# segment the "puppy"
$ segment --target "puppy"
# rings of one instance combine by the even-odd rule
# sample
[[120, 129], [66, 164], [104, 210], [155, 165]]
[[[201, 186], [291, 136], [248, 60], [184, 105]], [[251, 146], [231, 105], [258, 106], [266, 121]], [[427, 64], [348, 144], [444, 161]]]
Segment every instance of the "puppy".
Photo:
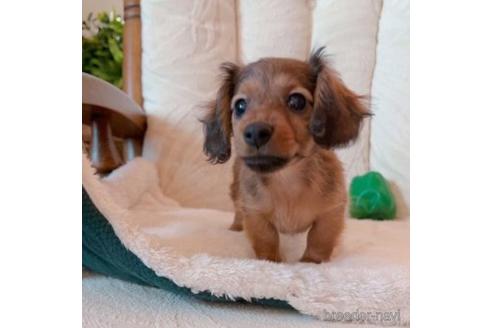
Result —
[[344, 227], [344, 214], [347, 200], [343, 169], [333, 150], [347, 144], [357, 138], [363, 118], [369, 114], [360, 97], [346, 87], [337, 73], [325, 62], [322, 48], [313, 53], [307, 62], [282, 58], [265, 58], [244, 67], [225, 62], [221, 67], [223, 79], [215, 100], [208, 106], [206, 115], [203, 120], [205, 137], [204, 152], [212, 163], [224, 163], [231, 157], [231, 136], [236, 154], [233, 167], [233, 180], [230, 193], [235, 206], [235, 217], [231, 229], [240, 231], [244, 228], [258, 259], [281, 261], [279, 250], [279, 233], [293, 234], [309, 230], [306, 250], [301, 261], [318, 263], [328, 261]]

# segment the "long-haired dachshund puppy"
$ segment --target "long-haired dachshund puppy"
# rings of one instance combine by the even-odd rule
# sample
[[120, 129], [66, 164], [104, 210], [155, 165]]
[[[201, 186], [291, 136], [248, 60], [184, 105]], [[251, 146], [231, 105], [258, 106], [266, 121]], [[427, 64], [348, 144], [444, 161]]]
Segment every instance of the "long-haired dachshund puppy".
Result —
[[224, 77], [215, 101], [210, 104], [206, 117], [202, 121], [205, 133], [204, 152], [212, 163], [224, 163], [230, 158], [232, 135], [236, 156], [233, 168], [233, 182], [231, 186], [231, 196], [235, 206], [235, 217], [231, 229], [240, 231], [244, 228], [258, 258], [273, 261], [280, 261], [279, 246], [279, 233], [292, 234], [309, 230], [306, 250], [301, 261], [321, 263], [328, 260], [344, 227], [344, 214], [347, 200], [343, 168], [332, 149], [346, 145], [357, 137], [364, 117], [370, 115], [361, 98], [346, 87], [337, 73], [325, 62], [322, 48], [313, 53], [307, 62], [282, 58], [265, 58], [243, 67], [230, 63], [224, 63], [221, 67]]

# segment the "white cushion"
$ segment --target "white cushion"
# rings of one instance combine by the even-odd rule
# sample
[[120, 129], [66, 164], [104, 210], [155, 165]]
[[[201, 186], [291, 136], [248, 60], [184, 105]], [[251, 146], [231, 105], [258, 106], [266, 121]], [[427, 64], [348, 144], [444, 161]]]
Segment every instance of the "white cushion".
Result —
[[[351, 89], [360, 95], [370, 96], [371, 84], [375, 62], [378, 24], [382, 1], [378, 0], [371, 1], [361, 0], [341, 0], [337, 1], [318, 1], [313, 15], [313, 46], [325, 45], [335, 69], [340, 73], [343, 80]], [[348, 184], [354, 176], [366, 173], [369, 168], [369, 131], [370, 121], [368, 118], [364, 123], [358, 140], [352, 146], [336, 151], [344, 165]]]
[[371, 128], [370, 169], [380, 171], [391, 183], [397, 197], [399, 217], [406, 217], [408, 213], [408, 207], [410, 200], [409, 165], [409, 121], [410, 117], [409, 96], [409, 2], [405, 0], [385, 0], [380, 21], [376, 64], [372, 89], [372, 107], [375, 115], [372, 120]]
[[[359, 94], [369, 95], [375, 59], [377, 32], [381, 0], [368, 1], [364, 0], [306, 1], [291, 0], [251, 1], [185, 0], [180, 1], [148, 0], [142, 2], [143, 26], [143, 85], [144, 107], [149, 116], [149, 126], [144, 147], [144, 157], [158, 161], [162, 191], [187, 206], [232, 209], [228, 193], [231, 176], [230, 164], [213, 166], [208, 163], [201, 151], [203, 139], [202, 129], [197, 119], [199, 115], [197, 105], [213, 98], [218, 86], [219, 63], [227, 60], [248, 63], [264, 56], [290, 57], [305, 60], [313, 48], [324, 45], [332, 60], [333, 64], [349, 87]], [[338, 152], [345, 165], [348, 180], [369, 170], [369, 131], [367, 122], [358, 141], [352, 146]]]
[[238, 34], [239, 60], [246, 64], [257, 60], [263, 57], [287, 57], [305, 60], [310, 52], [311, 46], [311, 23], [312, 9], [307, 1], [289, 0], [272, 0], [270, 1], [238, 1]]
[[158, 162], [160, 184], [164, 193], [170, 195], [184, 205], [196, 207], [209, 207], [227, 209], [232, 207], [228, 194], [232, 171], [229, 163], [225, 165], [210, 165], [202, 152], [203, 135], [201, 125], [198, 120], [200, 113], [198, 108], [204, 102], [213, 98], [218, 86], [218, 67], [224, 60], [236, 61], [235, 5], [233, 0], [181, 1], [169, 1], [147, 0], [142, 2], [142, 76], [144, 103], [145, 110], [148, 115], [148, 129], [144, 145], [143, 156]]

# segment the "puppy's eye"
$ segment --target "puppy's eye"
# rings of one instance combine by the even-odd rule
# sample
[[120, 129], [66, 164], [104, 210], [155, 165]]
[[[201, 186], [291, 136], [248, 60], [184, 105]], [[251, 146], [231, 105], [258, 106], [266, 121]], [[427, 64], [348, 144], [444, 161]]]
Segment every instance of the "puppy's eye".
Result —
[[237, 117], [241, 117], [244, 113], [245, 112], [247, 107], [247, 103], [245, 99], [238, 99], [234, 104], [234, 110]]
[[287, 105], [293, 110], [297, 112], [299, 112], [303, 111], [306, 105], [306, 100], [304, 96], [302, 94], [298, 93], [294, 93], [290, 95], [289, 94]]

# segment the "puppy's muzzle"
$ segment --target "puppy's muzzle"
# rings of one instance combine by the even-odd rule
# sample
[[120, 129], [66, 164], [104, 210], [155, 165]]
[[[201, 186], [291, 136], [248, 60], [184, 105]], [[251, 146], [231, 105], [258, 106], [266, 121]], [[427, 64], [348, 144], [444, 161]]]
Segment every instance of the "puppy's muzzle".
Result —
[[[261, 148], [269, 142], [274, 131], [273, 126], [262, 122], [256, 122], [248, 125], [245, 129], [243, 135], [245, 142], [250, 146], [255, 148], [260, 153]], [[287, 164], [288, 160], [282, 157], [260, 154], [259, 155], [243, 157], [244, 163], [252, 170], [261, 173], [267, 173], [275, 171], [281, 168]]]
[[252, 170], [259, 173], [268, 173], [273, 172], [283, 167], [288, 163], [288, 159], [280, 157], [274, 156], [267, 156], [262, 155], [256, 156], [243, 157], [244, 163]]
[[273, 133], [273, 126], [262, 122], [256, 122], [248, 125], [245, 129], [243, 135], [245, 142], [249, 145], [258, 149], [267, 144], [271, 137]]

